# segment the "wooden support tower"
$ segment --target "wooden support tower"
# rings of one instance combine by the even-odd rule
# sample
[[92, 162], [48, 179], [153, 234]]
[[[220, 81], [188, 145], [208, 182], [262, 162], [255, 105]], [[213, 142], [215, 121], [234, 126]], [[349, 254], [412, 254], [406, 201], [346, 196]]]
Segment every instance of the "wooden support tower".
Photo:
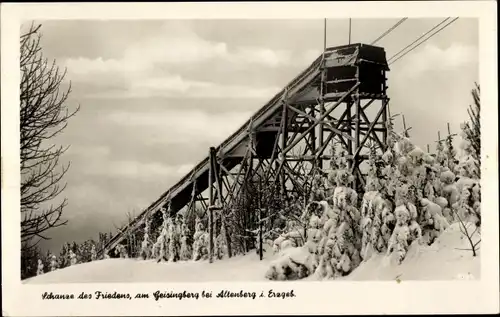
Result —
[[[224, 218], [236, 205], [247, 185], [255, 181], [257, 174], [263, 186], [275, 188], [270, 196], [280, 195], [286, 199], [292, 194], [307, 200], [306, 192], [310, 185], [306, 183], [312, 174], [330, 165], [326, 163], [332, 156], [327, 154], [334, 144], [346, 150], [350, 169], [355, 178], [353, 186], [362, 191], [366, 182], [362, 164], [367, 158], [369, 144], [373, 143], [379, 153], [385, 151], [387, 138], [388, 103], [386, 73], [389, 69], [384, 48], [362, 44], [352, 44], [328, 48], [307, 68], [288, 84], [281, 91], [259, 110], [239, 129], [218, 146], [210, 148], [208, 157], [195, 166], [191, 172], [180, 180], [138, 216], [124, 231], [139, 230], [146, 220], [168, 203], [172, 215], [192, 206], [191, 202], [198, 203], [207, 216], [210, 239], [210, 261], [213, 260], [214, 235], [219, 229], [214, 227], [214, 209], [220, 210], [220, 218]], [[120, 232], [104, 247], [109, 251], [125, 237]], [[252, 217], [256, 220], [262, 212], [260, 207]]]

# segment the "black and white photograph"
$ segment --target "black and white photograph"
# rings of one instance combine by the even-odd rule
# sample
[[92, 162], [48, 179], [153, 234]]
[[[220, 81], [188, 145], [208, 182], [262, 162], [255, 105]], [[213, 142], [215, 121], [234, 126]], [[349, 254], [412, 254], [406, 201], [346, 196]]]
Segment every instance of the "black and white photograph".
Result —
[[[48, 287], [115, 283], [115, 289], [128, 284], [177, 283], [194, 286], [200, 283], [265, 283], [270, 288], [320, 281], [331, 288], [351, 282], [387, 282], [399, 286], [413, 281], [471, 283], [484, 280], [484, 256], [494, 243], [482, 237], [483, 229], [498, 239], [498, 224], [488, 223], [499, 198], [485, 206], [485, 192], [498, 187], [498, 183], [485, 183], [484, 177], [497, 171], [497, 133], [485, 132], [484, 123], [498, 109], [483, 96], [480, 17], [452, 15], [413, 17], [403, 12], [388, 17], [330, 16], [271, 18], [55, 19], [35, 17], [21, 20], [17, 31], [19, 76], [19, 108], [13, 103], [5, 106], [17, 111], [19, 142], [8, 151], [19, 153], [17, 194], [20, 227], [11, 240], [20, 238], [16, 273], [20, 287]], [[4, 99], [2, 95], [2, 198], [7, 166], [4, 148]], [[222, 294], [228, 298], [253, 297], [239, 286]], [[2, 223], [7, 212], [16, 220], [18, 211], [2, 209]], [[273, 296], [295, 297], [294, 291]], [[165, 297], [184, 296], [173, 291]]]

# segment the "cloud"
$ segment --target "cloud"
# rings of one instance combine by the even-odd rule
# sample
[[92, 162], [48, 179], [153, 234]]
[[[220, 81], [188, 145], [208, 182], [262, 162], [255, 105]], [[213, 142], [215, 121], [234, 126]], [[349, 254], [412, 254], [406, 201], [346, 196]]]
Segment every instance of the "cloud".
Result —
[[181, 97], [194, 98], [218, 98], [259, 99], [263, 100], [271, 98], [280, 91], [280, 87], [258, 87], [242, 85], [236, 85], [220, 84], [212, 82], [192, 80], [184, 78], [179, 75], [165, 75], [163, 76], [151, 77], [134, 80], [129, 83], [126, 89], [114, 87], [112, 87], [105, 91], [99, 91], [92, 93], [87, 93], [86, 97], [90, 98], [117, 99], [144, 98], [166, 97], [177, 98]]
[[[235, 85], [227, 85], [229, 77], [242, 77], [245, 71], [254, 70], [254, 66], [270, 68], [293, 66], [304, 64], [304, 58], [301, 52], [295, 53], [289, 50], [246, 45], [229, 47], [227, 43], [220, 41], [212, 41], [202, 38], [191, 30], [187, 25], [177, 22], [169, 22], [160, 33], [135, 42], [125, 49], [120, 57], [104, 58], [70, 57], [63, 61], [68, 71], [68, 78], [74, 82], [76, 87], [86, 87], [81, 94], [87, 97], [102, 98], [125, 98], [159, 96], [171, 97], [182, 96], [189, 97], [218, 98], [222, 97], [235, 98], [269, 98], [280, 89], [267, 83], [260, 87], [252, 82], [252, 77]], [[193, 79], [197, 71], [214, 74], [203, 81]], [[216, 68], [224, 68], [226, 72], [220, 73]], [[307, 50], [306, 57], [311, 54]], [[186, 72], [191, 74], [186, 77]]]
[[477, 65], [478, 61], [478, 47], [465, 45], [458, 43], [454, 43], [446, 48], [441, 48], [437, 46], [430, 44], [425, 45], [422, 49], [418, 48], [413, 52], [404, 57], [406, 59], [400, 71], [409, 77], [417, 77], [424, 73], [444, 71], [452, 71], [457, 69], [457, 68], [469, 65]]
[[322, 54], [322, 51], [318, 49], [308, 49], [310, 50], [306, 50], [302, 55], [302, 62], [305, 64], [310, 64], [317, 58]]
[[164, 144], [166, 140], [173, 143], [214, 143], [221, 142], [228, 136], [239, 128], [253, 113], [249, 111], [233, 112], [229, 112], [218, 114], [212, 114], [197, 110], [192, 109], [188, 110], [172, 110], [167, 109], [152, 113], [117, 111], [109, 114], [101, 119], [109, 123], [124, 126], [128, 129], [135, 129], [137, 130], [146, 129], [152, 132], [144, 142], [150, 144]]
[[91, 145], [87, 146], [77, 145], [73, 145], [67, 150], [66, 155], [79, 156], [77, 157], [87, 158], [104, 157], [108, 156], [111, 152], [110, 148], [108, 146], [100, 145]]
[[155, 162], [151, 163], [144, 163], [136, 161], [119, 160], [115, 161], [109, 161], [105, 164], [101, 164], [101, 168], [94, 168], [88, 171], [91, 174], [103, 174], [112, 177], [116, 177], [129, 179], [146, 179], [175, 178], [183, 175], [193, 167], [193, 164], [185, 164], [177, 166], [166, 165]]
[[125, 50], [122, 57], [113, 59], [93, 58], [86, 58], [82, 57], [65, 59], [65, 65], [71, 74], [79, 75], [84, 74], [96, 74], [110, 72], [125, 72], [148, 71], [160, 64], [198, 64], [217, 59], [232, 63], [262, 65], [268, 67], [276, 67], [290, 64], [292, 57], [291, 52], [286, 50], [275, 50], [259, 47], [237, 47], [231, 50], [226, 43], [209, 41], [201, 38], [194, 34], [173, 34], [169, 32], [164, 35], [145, 39], [135, 43]]
[[269, 67], [274, 67], [285, 66], [289, 65], [292, 61], [292, 52], [285, 50], [273, 50], [268, 48], [250, 47], [239, 47], [235, 53], [227, 55], [228, 60], [234, 63], [255, 64], [260, 64]]

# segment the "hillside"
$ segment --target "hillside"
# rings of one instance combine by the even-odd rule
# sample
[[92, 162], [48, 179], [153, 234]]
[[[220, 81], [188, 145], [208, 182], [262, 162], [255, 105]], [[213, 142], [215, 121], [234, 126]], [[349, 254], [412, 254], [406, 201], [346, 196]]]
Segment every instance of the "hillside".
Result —
[[[217, 282], [230, 281], [234, 282], [255, 281], [265, 281], [265, 274], [271, 261], [277, 258], [277, 255], [268, 256], [261, 262], [255, 252], [244, 255], [218, 261], [211, 264], [205, 261], [196, 262], [192, 261], [172, 263], [159, 263], [134, 259], [109, 259], [80, 264], [51, 272], [25, 280], [24, 282], [30, 284], [59, 283], [120, 283], [143, 282]], [[437, 280], [480, 279], [480, 256], [472, 257], [471, 251], [457, 250], [467, 248], [467, 243], [460, 232], [458, 224], [453, 224], [430, 246], [411, 246], [405, 260], [399, 265], [392, 264], [382, 255], [376, 255], [356, 268], [352, 273], [342, 279], [359, 281], [368, 280]], [[313, 280], [312, 276], [304, 280]], [[268, 249], [267, 254], [273, 252]]]

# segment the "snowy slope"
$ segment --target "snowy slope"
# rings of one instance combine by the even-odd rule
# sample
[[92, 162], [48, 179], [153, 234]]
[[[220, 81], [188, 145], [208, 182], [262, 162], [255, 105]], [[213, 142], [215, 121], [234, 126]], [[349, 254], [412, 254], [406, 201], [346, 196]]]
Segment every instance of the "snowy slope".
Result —
[[[94, 283], [169, 282], [250, 281], [266, 281], [265, 275], [270, 263], [277, 256], [269, 256], [272, 252], [268, 250], [266, 258], [260, 262], [258, 256], [254, 251], [246, 255], [218, 261], [210, 264], [206, 261], [200, 262], [159, 263], [134, 259], [109, 259], [76, 265], [25, 280], [25, 283], [41, 284], [48, 283]], [[402, 264], [398, 265], [391, 264], [386, 257], [377, 254], [362, 264], [348, 276], [343, 279], [347, 280], [435, 280], [480, 279], [480, 256], [472, 257], [472, 251], [457, 250], [457, 248], [468, 248], [467, 241], [460, 233], [458, 224], [454, 224], [443, 233], [432, 246], [412, 246]]]
[[[449, 228], [430, 246], [424, 246], [412, 245], [409, 249], [408, 253], [404, 261], [399, 265], [395, 265], [391, 264], [387, 257], [380, 255], [375, 255], [367, 261], [363, 263], [346, 278], [346, 280], [430, 280], [480, 279], [480, 250], [475, 258], [470, 251], [457, 249], [469, 249], [470, 247], [466, 239], [460, 232], [458, 224], [454, 224]], [[480, 238], [475, 234], [474, 241]]]

